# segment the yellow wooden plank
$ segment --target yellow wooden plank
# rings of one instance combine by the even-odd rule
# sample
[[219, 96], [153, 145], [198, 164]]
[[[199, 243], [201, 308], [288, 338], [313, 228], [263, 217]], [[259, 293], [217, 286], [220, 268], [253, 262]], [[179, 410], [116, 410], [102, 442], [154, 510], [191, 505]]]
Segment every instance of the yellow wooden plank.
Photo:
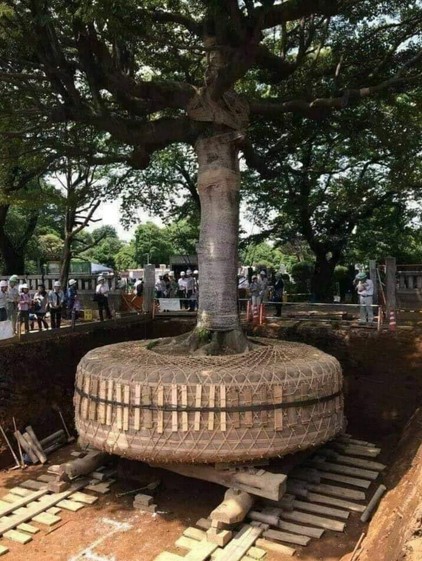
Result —
[[141, 387], [138, 383], [135, 387], [134, 405], [135, 405], [134, 411], [133, 424], [133, 428], [136, 430], [140, 430], [140, 414], [141, 412], [140, 407], [138, 407], [141, 403]]
[[[172, 407], [177, 408], [178, 406], [178, 388], [176, 384], [172, 384], [171, 389], [171, 399]], [[178, 412], [173, 410], [172, 415], [172, 432], [177, 432], [178, 430]]]
[[91, 383], [91, 396], [92, 396], [89, 403], [89, 420], [95, 421], [96, 420], [97, 410], [97, 402], [96, 398], [98, 397], [98, 388], [99, 382], [98, 378], [92, 378]]
[[[220, 406], [223, 408], [227, 407], [226, 406], [226, 386], [224, 385], [220, 385]], [[227, 414], [226, 411], [221, 411], [220, 416], [220, 430], [224, 432], [225, 432], [227, 428], [227, 424], [226, 422], [227, 418]]]
[[157, 404], [159, 408], [159, 409], [157, 413], [157, 431], [159, 434], [163, 433], [164, 429], [163, 425], [164, 423], [164, 413], [162, 408], [164, 405], [164, 387], [162, 386], [158, 386], [157, 393]]
[[[81, 400], [81, 411], [80, 413], [82, 420], [88, 420], [88, 414], [89, 400], [87, 397], [83, 396]], [[88, 395], [89, 395], [90, 391], [90, 384], [91, 380], [90, 376], [86, 375], [85, 374], [83, 381], [83, 392]]]
[[81, 492], [77, 492], [71, 495], [70, 495], [69, 499], [76, 501], [80, 503], [88, 504], [92, 504], [98, 501], [98, 497], [86, 494], [86, 493]]
[[75, 512], [83, 508], [84, 508], [85, 505], [81, 503], [72, 500], [66, 499], [65, 499], [56, 504], [58, 507], [74, 512]]
[[[10, 493], [11, 493], [20, 497], [25, 497], [34, 492], [29, 489], [28, 489], [17, 486], [10, 489]], [[41, 481], [43, 481], [41, 479], [37, 478], [38, 479]]]
[[115, 387], [115, 400], [117, 405], [116, 406], [116, 424], [118, 429], [122, 430], [123, 426], [123, 409], [121, 403], [122, 405], [122, 384], [116, 382]]
[[[202, 393], [202, 385], [198, 384], [196, 386], [195, 403], [195, 407], [200, 409], [201, 405]], [[196, 411], [194, 417], [194, 428], [195, 432], [200, 430], [200, 426], [201, 412], [200, 411]]]
[[40, 529], [27, 523], [22, 523], [17, 526], [17, 529], [28, 533], [31, 534], [35, 534], [39, 532], [41, 530]]
[[[283, 412], [281, 408], [279, 408], [274, 410], [274, 430], [278, 431], [283, 429]], [[273, 386], [273, 404], [281, 404], [283, 396], [283, 391], [282, 386]]]
[[125, 405], [123, 409], [123, 430], [125, 431], [129, 430], [129, 416], [130, 394], [130, 386], [128, 385], [124, 385], [123, 390], [123, 401]]
[[111, 426], [113, 421], [113, 407], [112, 405], [114, 389], [114, 381], [112, 380], [108, 380], [107, 383], [107, 402], [108, 402], [106, 406], [106, 424], [107, 426]]
[[9, 550], [6, 546], [0, 545], [0, 556], [6, 554]]
[[141, 428], [150, 429], [154, 426], [153, 425], [152, 410], [148, 408], [151, 404], [151, 387], [147, 385], [142, 386], [142, 404], [145, 408], [143, 409], [142, 414]]
[[4, 537], [13, 541], [23, 544], [25, 544], [31, 541], [32, 541], [32, 539], [31, 535], [15, 530], [9, 530], [3, 534]]
[[[238, 407], [239, 403], [239, 393], [237, 388], [231, 388], [227, 390], [227, 401], [230, 408]], [[235, 411], [230, 414], [231, 418], [231, 423], [234, 428], [240, 428], [240, 413]]]
[[[264, 385], [259, 391], [260, 399], [261, 404], [267, 404], [267, 389]], [[268, 413], [266, 410], [262, 410], [260, 414], [261, 416], [261, 426], [267, 426], [268, 420]]]
[[32, 518], [32, 521], [46, 525], [50, 526], [55, 524], [61, 521], [60, 517], [46, 512], [42, 512]]
[[[215, 384], [214, 386], [213, 384], [209, 386], [209, 407], [214, 408], [215, 406]], [[214, 412], [210, 411], [208, 415], [208, 430], [214, 430]]]
[[48, 508], [46, 511], [46, 513], [54, 515], [57, 515], [60, 511], [61, 513], [61, 509], [55, 506], [54, 507]]
[[[187, 408], [187, 385], [181, 385], [181, 400], [182, 408]], [[181, 414], [182, 422], [182, 431], [187, 433], [188, 429], [188, 415], [187, 411], [183, 411]]]
[[99, 382], [99, 396], [100, 400], [98, 406], [98, 420], [100, 424], [106, 424], [106, 406], [105, 402], [107, 395], [107, 380], [101, 379]]
[[[249, 428], [253, 427], [253, 414], [251, 410], [247, 410], [245, 411], [244, 420], [244, 425]], [[245, 407], [252, 404], [252, 390], [250, 389], [245, 389], [243, 392], [243, 400]]]

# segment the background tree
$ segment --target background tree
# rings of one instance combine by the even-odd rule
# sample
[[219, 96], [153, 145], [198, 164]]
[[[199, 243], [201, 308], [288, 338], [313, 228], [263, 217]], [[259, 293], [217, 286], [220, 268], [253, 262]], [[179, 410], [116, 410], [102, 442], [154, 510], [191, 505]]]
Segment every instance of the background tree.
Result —
[[135, 259], [142, 267], [148, 263], [152, 263], [156, 265], [169, 263], [170, 256], [175, 254], [175, 250], [164, 228], [161, 228], [152, 222], [148, 222], [136, 228], [134, 241], [135, 255]]
[[105, 265], [114, 269], [116, 268], [116, 256], [124, 244], [119, 238], [116, 230], [113, 226], [105, 225], [95, 229], [91, 233], [92, 245], [91, 249], [82, 253], [82, 257], [97, 263]]
[[138, 263], [135, 257], [136, 250], [135, 249], [135, 245], [132, 241], [131, 243], [123, 245], [115, 257], [115, 263], [117, 271], [126, 271], [131, 268], [138, 268]]
[[0, 257], [3, 264], [3, 273], [7, 275], [16, 274], [25, 274], [25, 252], [28, 244], [36, 228], [41, 207], [47, 200], [45, 184], [42, 180], [52, 162], [53, 158], [30, 152], [25, 142], [18, 139], [3, 141], [0, 145]]
[[[334, 120], [320, 124], [309, 122], [296, 131], [294, 121], [289, 125], [293, 127], [290, 137], [296, 136], [295, 142], [281, 145], [276, 131], [271, 127], [258, 127], [256, 133], [262, 135], [261, 172], [268, 180], [261, 180], [259, 189], [254, 188], [260, 178], [253, 174], [248, 183], [249, 201], [259, 212], [264, 229], [277, 239], [285, 242], [299, 233], [307, 243], [316, 258], [312, 282], [312, 292], [318, 301], [333, 301], [333, 275], [336, 265], [344, 258], [346, 249], [352, 238], [354, 230], [368, 220], [375, 212], [387, 214], [390, 207], [400, 204], [405, 209], [405, 201], [421, 192], [419, 155], [422, 146], [417, 119], [409, 122], [413, 101], [412, 97], [394, 105], [367, 103], [352, 114], [346, 111]], [[373, 247], [373, 256], [377, 251]]]

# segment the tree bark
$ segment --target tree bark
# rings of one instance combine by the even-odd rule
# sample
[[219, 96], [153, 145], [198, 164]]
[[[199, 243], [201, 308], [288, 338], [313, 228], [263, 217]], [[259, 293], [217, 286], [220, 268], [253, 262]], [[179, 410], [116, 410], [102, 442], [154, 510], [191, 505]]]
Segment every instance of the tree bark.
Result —
[[334, 291], [333, 280], [334, 270], [338, 260], [333, 258], [327, 259], [325, 255], [317, 254], [314, 272], [311, 282], [311, 290], [316, 302], [332, 302]]
[[238, 151], [230, 133], [199, 140], [196, 146], [199, 167], [198, 178], [198, 190], [201, 206], [200, 237], [198, 247], [198, 258], [200, 274], [200, 294], [197, 327], [214, 331], [230, 331], [240, 328], [237, 305], [237, 288], [236, 283], [238, 259], [239, 199], [240, 176], [238, 160]]
[[4, 269], [3, 274], [8, 275], [16, 274], [21, 275], [25, 275], [25, 260], [24, 255], [27, 244], [35, 229], [37, 220], [31, 220], [27, 227], [18, 248], [15, 246], [6, 231], [6, 220], [10, 205], [0, 205], [0, 255], [4, 263]]

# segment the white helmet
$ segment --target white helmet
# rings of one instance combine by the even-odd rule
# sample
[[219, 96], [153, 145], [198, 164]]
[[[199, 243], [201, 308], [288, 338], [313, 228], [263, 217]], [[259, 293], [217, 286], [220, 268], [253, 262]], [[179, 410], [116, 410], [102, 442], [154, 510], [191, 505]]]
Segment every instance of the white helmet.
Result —
[[195, 275], [199, 274], [199, 271], [198, 270], [194, 270], [193, 273]]
[[260, 273], [260, 275], [266, 275], [266, 272], [263, 270], [261, 270]]
[[70, 279], [68, 283], [70, 287], [71, 286], [72, 286], [76, 284], [78, 282], [74, 279]]
[[186, 272], [187, 275], [191, 275], [192, 274], [192, 270], [190, 269], [189, 268]]
[[7, 281], [6, 280], [2, 280], [1, 282], [0, 280], [0, 288], [7, 287], [8, 285]]
[[186, 273], [183, 271], [181, 271], [180, 275], [181, 277], [185, 276]]
[[28, 289], [28, 285], [25, 283], [20, 286], [21, 290], [26, 289]]
[[102, 281], [106, 279], [104, 277], [103, 275], [99, 275], [97, 279], [98, 281]]
[[55, 281], [53, 287], [56, 288], [60, 288], [61, 286], [61, 285], [60, 281]]
[[174, 271], [169, 271], [168, 275], [172, 277], [174, 277], [175, 273], [174, 275]]

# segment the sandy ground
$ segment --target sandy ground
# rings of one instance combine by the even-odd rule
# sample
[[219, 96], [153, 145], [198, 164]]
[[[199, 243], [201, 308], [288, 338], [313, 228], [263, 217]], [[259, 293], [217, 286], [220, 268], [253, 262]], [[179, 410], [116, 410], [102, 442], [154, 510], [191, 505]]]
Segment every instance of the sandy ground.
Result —
[[[124, 462], [119, 465], [118, 481], [112, 486], [109, 495], [99, 495], [98, 502], [75, 513], [62, 510], [59, 515], [63, 519], [57, 525], [50, 527], [34, 523], [41, 531], [33, 537], [33, 541], [23, 546], [2, 538], [1, 542], [11, 550], [3, 559], [13, 561], [41, 560], [46, 561], [152, 561], [161, 551], [165, 550], [184, 556], [188, 551], [174, 547], [174, 543], [186, 527], [193, 525], [201, 517], [206, 517], [223, 499], [224, 489], [216, 485], [179, 476], [163, 470], [154, 469], [136, 462]], [[356, 514], [352, 514], [344, 534], [326, 532], [320, 540], [314, 540], [305, 548], [298, 547], [296, 557], [305, 561], [337, 561], [346, 553], [352, 550], [363, 528]], [[131, 496], [117, 497], [118, 493], [137, 488], [157, 478], [162, 480], [156, 498], [159, 512], [154, 515], [133, 510]], [[5, 471], [0, 474], [0, 497], [10, 488], [27, 479], [34, 479], [46, 471], [46, 467], [31, 466], [24, 471]], [[50, 463], [59, 463], [68, 459], [72, 448], [68, 445], [50, 458]], [[271, 553], [267, 557], [267, 561], [284, 561], [292, 558]]]

